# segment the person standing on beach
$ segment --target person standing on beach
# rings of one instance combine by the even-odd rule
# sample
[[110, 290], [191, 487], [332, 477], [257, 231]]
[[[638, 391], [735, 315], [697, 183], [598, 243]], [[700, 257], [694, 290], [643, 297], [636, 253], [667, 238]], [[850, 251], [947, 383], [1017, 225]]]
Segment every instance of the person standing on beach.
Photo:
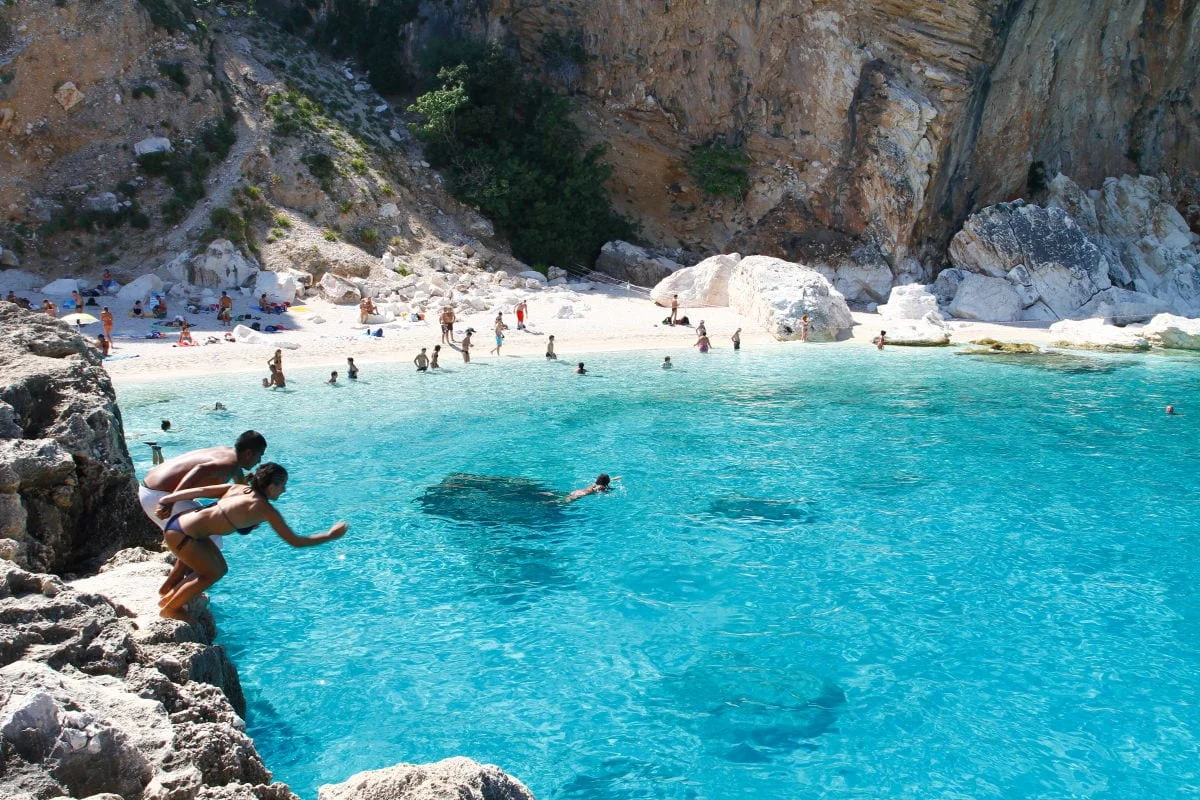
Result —
[[881, 330], [879, 335], [872, 340], [872, 343], [876, 345], [878, 350], [883, 351], [886, 341], [886, 331]]
[[547, 343], [546, 358], [550, 360], [557, 360], [557, 356], [555, 350], [555, 335], [550, 335]]
[[114, 320], [113, 316], [108, 307], [103, 307], [100, 317], [105, 336], [109, 339], [111, 343]]
[[490, 352], [498, 356], [500, 355], [501, 347], [503, 343], [504, 337], [503, 331], [508, 329], [508, 326], [503, 322], [502, 315], [498, 314], [495, 321], [494, 334], [495, 332], [495, 346]]
[[349, 380], [357, 380], [358, 376], [358, 369], [352, 357], [347, 357], [348, 368], [347, 372]]
[[[139, 503], [149, 519], [162, 529], [165, 523], [155, 512], [164, 497], [172, 492], [218, 483], [241, 482], [244, 478], [244, 471], [252, 468], [259, 463], [268, 446], [265, 438], [257, 431], [247, 430], [238, 437], [233, 447], [215, 447], [187, 452], [161, 463], [150, 470], [140, 482], [138, 493]], [[177, 585], [187, 570], [186, 565], [177, 561], [158, 593], [165, 594]], [[187, 501], [179, 504], [179, 511], [197, 507], [196, 502]], [[214, 543], [220, 547], [219, 537]]]
[[440, 344], [434, 346], [429, 363], [430, 369], [440, 369], [439, 360], [441, 347]]
[[801, 342], [807, 342], [808, 338], [808, 333], [811, 326], [811, 321], [808, 314], [803, 314], [800, 321]]
[[453, 326], [456, 320], [456, 316], [454, 310], [449, 306], [444, 306], [441, 313], [439, 320], [441, 327], [442, 343], [453, 344]]
[[72, 292], [72, 299], [75, 311], [78, 313], [83, 311], [84, 303], [83, 297], [77, 289]]
[[515, 312], [517, 320], [517, 330], [525, 330], [526, 326], [524, 321], [527, 313], [527, 302], [523, 299], [515, 306]]
[[[246, 486], [234, 486], [224, 483], [181, 490], [165, 495], [155, 510], [155, 516], [164, 522], [164, 543], [177, 557], [177, 563], [192, 572], [162, 595], [159, 602], [161, 616], [191, 622], [191, 618], [185, 610], [186, 605], [226, 574], [228, 567], [219, 549], [212, 541], [212, 537], [233, 533], [248, 534], [265, 521], [286, 542], [295, 547], [311, 546], [341, 538], [349, 528], [345, 522], [338, 521], [328, 531], [309, 537], [297, 536], [272, 504], [286, 491], [288, 473], [281, 465], [269, 463], [261, 466], [248, 478]], [[208, 498], [217, 500], [213, 505], [180, 513], [174, 512], [171, 503], [194, 501], [199, 498]]]
[[52, 317], [57, 317], [57, 308], [55, 304], [47, 298], [43, 300], [42, 309], [44, 312]]
[[670, 308], [669, 323], [672, 327], [677, 323], [679, 308], [678, 294], [673, 294]]
[[427, 348], [421, 348], [420, 352], [414, 359], [414, 363], [418, 372], [423, 372], [427, 371], [429, 364], [429, 359], [426, 353]]
[[109, 354], [111, 345], [109, 339], [102, 333], [97, 339], [97, 344], [102, 353], [102, 357], [107, 357]]
[[731, 338], [733, 344], [733, 348], [735, 352], [740, 351], [740, 347], [741, 341], [740, 334], [741, 328], [738, 328], [734, 333]]
[[222, 291], [221, 296], [218, 301], [218, 321], [227, 327], [232, 326], [232, 311], [233, 301], [228, 295], [226, 291]]
[[460, 347], [464, 363], [469, 363], [470, 361], [471, 336], [475, 331], [471, 328], [467, 328], [461, 341]]

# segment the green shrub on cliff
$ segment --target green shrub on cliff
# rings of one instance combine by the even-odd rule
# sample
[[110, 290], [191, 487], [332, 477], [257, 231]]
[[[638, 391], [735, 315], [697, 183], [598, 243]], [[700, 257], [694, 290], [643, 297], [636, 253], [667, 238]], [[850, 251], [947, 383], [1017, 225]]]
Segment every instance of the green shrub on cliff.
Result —
[[591, 265], [605, 241], [632, 236], [632, 225], [614, 211], [603, 184], [612, 170], [602, 160], [604, 149], [586, 146], [581, 132], [570, 119], [568, 101], [523, 76], [521, 66], [498, 50], [467, 43], [458, 49], [442, 49], [437, 85], [417, 99], [409, 109], [422, 115], [423, 121], [412, 126], [415, 134], [425, 142], [427, 159], [448, 173], [450, 189], [460, 200], [476, 206], [497, 224], [509, 239], [515, 255], [532, 264]]
[[747, 167], [751, 162], [742, 148], [714, 143], [693, 148], [688, 159], [688, 172], [703, 191], [714, 196], [740, 199], [746, 195], [750, 185]]
[[329, 46], [335, 56], [355, 56], [366, 69], [372, 85], [382, 93], [404, 92], [412, 89], [412, 80], [404, 60], [403, 27], [417, 18], [420, 0], [334, 0], [330, 12], [322, 16], [322, 23], [316, 33], [316, 39]]

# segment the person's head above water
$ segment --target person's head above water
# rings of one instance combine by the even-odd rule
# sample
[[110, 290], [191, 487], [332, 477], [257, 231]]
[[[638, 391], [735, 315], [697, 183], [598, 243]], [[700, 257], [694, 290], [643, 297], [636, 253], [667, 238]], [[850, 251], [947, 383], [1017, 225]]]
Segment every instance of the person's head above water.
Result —
[[247, 430], [240, 435], [236, 441], [234, 447], [238, 464], [243, 469], [250, 469], [259, 463], [267, 447], [267, 443], [262, 434], [252, 430]]
[[160, 426], [161, 430], [165, 432], [170, 430], [171, 426], [170, 420], [165, 420], [165, 419], [161, 421]]
[[282, 466], [272, 461], [261, 465], [248, 477], [247, 484], [252, 491], [271, 500], [275, 500], [285, 492], [288, 478], [288, 471]]
[[595, 485], [606, 489], [610, 488], [611, 478], [607, 473], [601, 473], [595, 480]]

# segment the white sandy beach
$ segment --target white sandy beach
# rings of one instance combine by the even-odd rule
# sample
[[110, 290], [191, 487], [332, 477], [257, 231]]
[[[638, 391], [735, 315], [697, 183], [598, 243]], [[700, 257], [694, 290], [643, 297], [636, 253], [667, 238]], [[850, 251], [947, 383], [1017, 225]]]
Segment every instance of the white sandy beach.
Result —
[[[152, 320], [129, 318], [127, 308], [109, 304], [115, 318], [113, 358], [104, 366], [117, 382], [151, 381], [217, 372], [247, 374], [246, 381], [267, 376], [266, 362], [279, 342], [300, 345], [284, 352], [288, 368], [325, 366], [343, 371], [347, 357], [353, 357], [361, 369], [378, 362], [409, 362], [423, 346], [430, 350], [440, 342], [440, 329], [435, 318], [416, 323], [383, 324], [383, 338], [366, 337], [355, 306], [339, 306], [314, 298], [306, 302], [307, 311], [265, 316], [249, 308], [254, 299], [235, 297], [235, 314], [252, 313], [263, 326], [284, 324], [288, 331], [264, 335], [267, 344], [228, 343], [214, 314], [187, 314], [197, 346], [176, 347], [177, 330], [166, 328], [166, 339], [143, 339], [153, 329]], [[778, 342], [755, 323], [726, 308], [683, 309], [693, 327], [662, 325], [667, 311], [642, 298], [624, 296], [622, 291], [601, 287], [583, 293], [585, 309], [580, 318], [559, 319], [552, 316], [563, 303], [562, 295], [552, 289], [536, 294], [529, 302], [528, 331], [518, 331], [512, 309], [503, 309], [509, 327], [500, 358], [543, 358], [548, 334], [554, 334], [560, 360], [586, 361], [604, 352], [636, 350], [679, 350], [677, 358], [702, 357], [695, 349], [695, 324], [704, 320], [715, 351], [731, 348], [730, 335], [741, 326], [743, 351], [790, 347], [863, 347], [888, 324], [876, 314], [854, 312], [855, 325], [849, 339], [835, 343]], [[952, 331], [952, 345], [982, 338], [1049, 344], [1048, 323], [993, 324], [954, 320], [947, 323]], [[472, 361], [492, 361], [494, 310], [461, 317], [455, 325], [456, 342], [467, 327], [474, 328]], [[458, 352], [443, 345], [442, 360], [456, 363], [461, 357]], [[102, 331], [98, 323], [83, 328], [92, 337]], [[98, 316], [99, 308], [88, 307], [88, 312]], [[203, 344], [211, 335], [218, 343]]]

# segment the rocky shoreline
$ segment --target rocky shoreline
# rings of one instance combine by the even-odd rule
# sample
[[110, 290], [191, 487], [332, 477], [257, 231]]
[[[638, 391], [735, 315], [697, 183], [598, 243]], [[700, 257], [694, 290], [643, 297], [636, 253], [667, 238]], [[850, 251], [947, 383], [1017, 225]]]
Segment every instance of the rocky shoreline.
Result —
[[[34, 800], [64, 796], [102, 800], [299, 800], [285, 784], [275, 782], [244, 728], [245, 701], [236, 669], [219, 643], [211, 614], [202, 611], [195, 626], [157, 616], [156, 590], [170, 567], [155, 526], [145, 519], [136, 501], [136, 483], [112, 386], [95, 350], [65, 324], [0, 303], [0, 586], [0, 797]], [[526, 788], [497, 768], [458, 758], [431, 765], [401, 765], [354, 776], [345, 783], [321, 788], [321, 798], [533, 798]]]

